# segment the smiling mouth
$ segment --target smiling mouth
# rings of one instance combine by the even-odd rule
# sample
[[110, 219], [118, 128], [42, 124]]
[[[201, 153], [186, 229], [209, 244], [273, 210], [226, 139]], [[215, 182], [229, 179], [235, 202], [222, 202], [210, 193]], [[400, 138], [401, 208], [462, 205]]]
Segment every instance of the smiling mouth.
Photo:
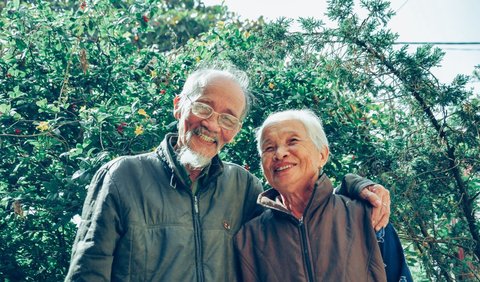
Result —
[[285, 170], [294, 166], [295, 165], [289, 164], [291, 165], [285, 165], [274, 169], [274, 172], [280, 172]]
[[213, 138], [203, 134], [197, 134], [198, 137], [199, 135], [200, 139], [202, 139], [204, 141], [212, 143], [216, 143], [216, 142], [215, 138]]
[[203, 133], [207, 131], [206, 130], [201, 128], [198, 128], [192, 132], [202, 140], [206, 142], [211, 143], [217, 144], [218, 142], [217, 138], [216, 137], [212, 137], [205, 134]]

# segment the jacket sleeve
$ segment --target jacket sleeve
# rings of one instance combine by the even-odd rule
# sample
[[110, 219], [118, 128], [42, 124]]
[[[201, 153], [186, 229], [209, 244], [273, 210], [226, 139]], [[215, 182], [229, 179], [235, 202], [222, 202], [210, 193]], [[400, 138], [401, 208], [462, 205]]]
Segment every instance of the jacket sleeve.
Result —
[[244, 203], [244, 209], [245, 213], [243, 216], [243, 223], [247, 222], [253, 218], [259, 215], [264, 211], [263, 207], [257, 204], [258, 195], [263, 191], [263, 186], [260, 180], [253, 175], [249, 174], [248, 188], [246, 197]]
[[[258, 271], [252, 263], [253, 259], [252, 251], [254, 247], [249, 239], [244, 227], [235, 235], [234, 240], [234, 259], [237, 276], [237, 281], [247, 281], [251, 282], [262, 281], [257, 275]], [[268, 269], [263, 271], [268, 272]]]
[[395, 282], [399, 281], [406, 282], [413, 282], [413, 279], [405, 258], [403, 249], [397, 233], [392, 225], [388, 224], [384, 229], [382, 229], [376, 233], [377, 239], [380, 249], [384, 263], [388, 282]]
[[118, 205], [119, 201], [117, 188], [114, 183], [110, 178], [110, 173], [106, 165], [99, 170], [95, 175], [89, 187], [86, 199], [84, 203], [81, 220], [72, 249], [71, 261], [68, 273], [65, 281], [110, 281], [113, 258], [113, 253], [121, 233], [119, 211]]
[[370, 180], [362, 177], [358, 175], [349, 173], [345, 175], [340, 186], [335, 188], [335, 193], [346, 196], [353, 199], [364, 200], [360, 197], [360, 193], [365, 187], [376, 184]]

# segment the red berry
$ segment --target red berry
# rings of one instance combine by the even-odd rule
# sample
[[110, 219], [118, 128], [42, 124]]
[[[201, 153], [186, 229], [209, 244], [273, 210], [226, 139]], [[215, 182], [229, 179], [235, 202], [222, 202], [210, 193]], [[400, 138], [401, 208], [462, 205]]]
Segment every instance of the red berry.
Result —
[[162, 89], [161, 91], [160, 89], [160, 94], [162, 94], [162, 95], [166, 93], [166, 90]]
[[118, 125], [116, 129], [118, 133], [123, 134], [124, 128], [127, 124], [124, 122], [122, 122], [122, 123]]
[[22, 131], [20, 129], [16, 128], [14, 132], [16, 133], [14, 134], [20, 134]]
[[143, 14], [142, 18], [145, 23], [148, 23], [149, 21], [149, 20], [148, 16], [144, 15]]

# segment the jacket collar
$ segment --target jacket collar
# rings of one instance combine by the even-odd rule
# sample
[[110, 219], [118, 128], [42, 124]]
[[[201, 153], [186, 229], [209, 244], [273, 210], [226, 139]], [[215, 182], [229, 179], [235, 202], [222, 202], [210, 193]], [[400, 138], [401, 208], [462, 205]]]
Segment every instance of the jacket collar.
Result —
[[[322, 172], [316, 183], [313, 191], [303, 215], [303, 219], [307, 217], [316, 210], [321, 207], [325, 205], [328, 200], [333, 193], [333, 186], [329, 178]], [[281, 199], [280, 195], [278, 191], [274, 189], [270, 189], [258, 195], [257, 202], [258, 204], [264, 207], [271, 209], [277, 213], [283, 214], [287, 214], [293, 216], [290, 210], [286, 208]]]
[[[156, 151], [158, 155], [166, 164], [172, 172], [172, 176], [170, 180], [170, 185], [175, 189], [178, 183], [185, 187], [190, 188], [192, 184], [187, 171], [185, 167], [179, 163], [174, 147], [176, 143], [178, 138], [178, 134], [174, 133], [168, 133], [165, 137]], [[217, 177], [223, 172], [223, 163], [218, 156], [217, 154], [208, 166], [204, 168], [199, 178], [199, 184], [203, 186]]]

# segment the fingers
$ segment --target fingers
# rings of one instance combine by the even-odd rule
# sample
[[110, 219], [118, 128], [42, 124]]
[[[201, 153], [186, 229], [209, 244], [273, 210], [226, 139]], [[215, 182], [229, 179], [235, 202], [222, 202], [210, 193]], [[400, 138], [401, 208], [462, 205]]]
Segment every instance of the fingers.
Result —
[[377, 228], [379, 222], [381, 218], [382, 208], [383, 207], [381, 204], [378, 206], [373, 206], [372, 211], [371, 218], [372, 222], [372, 226], [374, 227], [376, 231], [378, 231]]
[[379, 190], [377, 190], [376, 185], [372, 185], [364, 188], [360, 193], [360, 197], [365, 200], [369, 202], [372, 206], [376, 207], [380, 207], [382, 204], [382, 198], [375, 193]]
[[385, 203], [382, 203], [382, 208], [380, 212], [380, 214], [373, 224], [375, 230], [377, 231], [384, 227], [388, 224], [390, 215], [390, 205]]
[[366, 200], [373, 206], [372, 211], [372, 225], [377, 231], [384, 227], [388, 224], [390, 215], [390, 192], [385, 188], [381, 185], [376, 184], [366, 187], [368, 189], [363, 189], [360, 195]]
[[369, 202], [372, 206], [376, 207], [380, 207], [382, 202], [381, 198], [374, 193], [369, 190], [370, 189], [368, 188], [373, 186], [368, 186], [360, 192], [360, 197], [365, 200]]

